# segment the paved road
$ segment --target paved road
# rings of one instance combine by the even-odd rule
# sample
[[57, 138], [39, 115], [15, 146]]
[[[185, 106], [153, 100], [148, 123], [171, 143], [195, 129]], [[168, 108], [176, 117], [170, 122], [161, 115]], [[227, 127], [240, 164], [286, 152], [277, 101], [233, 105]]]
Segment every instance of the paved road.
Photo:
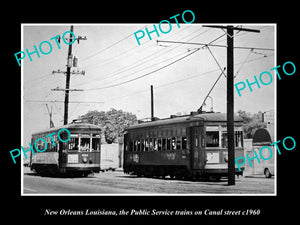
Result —
[[24, 186], [23, 184], [24, 194], [108, 194], [137, 194], [141, 195], [148, 194], [228, 194], [274, 194], [275, 178], [268, 179], [261, 177], [240, 177], [236, 179], [236, 186], [228, 186], [225, 179], [218, 182], [214, 181], [192, 181], [152, 178], [138, 178], [134, 176], [127, 175], [122, 172], [107, 172], [95, 174], [86, 178], [82, 177], [72, 178], [48, 177], [42, 177], [32, 172], [27, 168], [24, 168]]

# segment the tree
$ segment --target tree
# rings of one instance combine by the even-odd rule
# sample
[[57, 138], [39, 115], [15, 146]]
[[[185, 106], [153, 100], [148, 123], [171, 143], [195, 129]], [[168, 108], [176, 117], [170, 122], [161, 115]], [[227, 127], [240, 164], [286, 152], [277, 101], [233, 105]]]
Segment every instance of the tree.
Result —
[[266, 128], [266, 125], [262, 122], [261, 118], [261, 114], [262, 114], [260, 111], [256, 114], [252, 114], [248, 112], [242, 110], [238, 110], [238, 115], [242, 118], [243, 122], [243, 126], [244, 136], [246, 138], [253, 138], [253, 136], [256, 130], [260, 128]]
[[86, 118], [86, 120], [90, 123], [97, 124], [102, 127], [106, 142], [109, 143], [117, 142], [118, 138], [123, 136], [124, 132], [124, 129], [133, 124], [136, 123], [137, 119], [136, 115], [128, 112], [126, 112], [112, 108], [111, 110], [106, 112], [102, 111], [98, 111], [96, 110], [90, 111], [84, 115], [80, 116], [80, 118]]

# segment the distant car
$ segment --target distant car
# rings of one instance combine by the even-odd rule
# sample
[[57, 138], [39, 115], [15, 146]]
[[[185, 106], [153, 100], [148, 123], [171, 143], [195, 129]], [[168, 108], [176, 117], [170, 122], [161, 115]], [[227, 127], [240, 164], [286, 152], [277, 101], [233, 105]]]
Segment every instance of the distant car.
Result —
[[271, 165], [265, 166], [263, 171], [266, 178], [272, 178], [270, 177], [274, 176], [274, 165], [270, 164]]
[[113, 162], [115, 161], [111, 159], [107, 159], [105, 160], [101, 160], [101, 171], [107, 171], [112, 170], [110, 171], [115, 171], [117, 167], [117, 163], [115, 162]]

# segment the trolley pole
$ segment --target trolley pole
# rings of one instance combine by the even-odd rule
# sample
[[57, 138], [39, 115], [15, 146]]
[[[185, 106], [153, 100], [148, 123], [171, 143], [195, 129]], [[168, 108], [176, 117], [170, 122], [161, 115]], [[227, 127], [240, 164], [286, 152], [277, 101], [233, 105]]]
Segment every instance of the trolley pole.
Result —
[[203, 27], [220, 28], [227, 31], [227, 124], [228, 146], [228, 185], [235, 185], [235, 157], [234, 134], [234, 30], [253, 32], [259, 33], [261, 31], [252, 29], [237, 27], [233, 27], [232, 25], [226, 26], [221, 26], [217, 25], [207, 26], [206, 25]]

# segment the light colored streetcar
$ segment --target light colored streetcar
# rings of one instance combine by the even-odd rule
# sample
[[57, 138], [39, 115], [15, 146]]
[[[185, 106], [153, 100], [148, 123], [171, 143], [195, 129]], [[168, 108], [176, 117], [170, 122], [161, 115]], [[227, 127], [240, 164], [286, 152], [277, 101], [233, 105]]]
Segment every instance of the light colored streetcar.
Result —
[[[42, 138], [47, 141], [47, 150], [43, 152], [35, 151], [35, 156], [31, 150], [30, 163], [30, 168], [40, 174], [52, 174], [56, 173], [67, 174], [79, 174], [85, 176], [91, 173], [100, 171], [100, 162], [101, 140], [101, 131], [100, 127], [92, 124], [84, 123], [75, 123], [77, 122], [54, 128], [50, 128], [50, 129], [32, 134], [32, 138], [31, 143], [35, 143], [36, 139]], [[61, 142], [56, 134], [52, 136], [55, 144], [55, 147], [50, 136], [46, 137], [48, 135], [55, 132], [56, 133], [63, 128], [67, 129], [70, 133], [70, 138], [68, 142]], [[45, 149], [45, 143], [42, 141], [37, 141], [36, 147], [41, 150]], [[61, 132], [60, 135], [61, 139], [66, 140], [69, 134]]]

